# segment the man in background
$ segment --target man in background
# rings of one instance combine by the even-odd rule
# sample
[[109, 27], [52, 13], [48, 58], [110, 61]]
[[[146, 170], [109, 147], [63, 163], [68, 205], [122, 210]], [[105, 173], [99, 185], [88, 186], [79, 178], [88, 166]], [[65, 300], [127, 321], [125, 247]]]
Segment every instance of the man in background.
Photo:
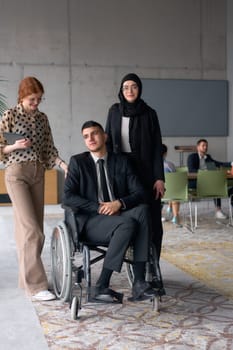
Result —
[[[207, 153], [208, 151], [208, 141], [205, 139], [201, 139], [197, 141], [197, 145], [196, 146], [197, 152], [189, 155], [187, 161], [188, 171], [191, 173], [195, 173], [199, 171], [197, 170], [213, 170], [222, 167], [231, 167], [233, 164], [232, 162], [224, 162], [218, 161], [213, 159], [211, 155]], [[226, 219], [227, 217], [223, 212], [221, 208], [221, 199], [219, 198], [215, 198], [214, 201], [216, 211], [214, 216], [218, 219]], [[192, 180], [189, 184], [190, 188], [195, 188], [196, 186], [196, 180]], [[231, 188], [228, 193], [230, 194], [233, 193], [233, 188]]]

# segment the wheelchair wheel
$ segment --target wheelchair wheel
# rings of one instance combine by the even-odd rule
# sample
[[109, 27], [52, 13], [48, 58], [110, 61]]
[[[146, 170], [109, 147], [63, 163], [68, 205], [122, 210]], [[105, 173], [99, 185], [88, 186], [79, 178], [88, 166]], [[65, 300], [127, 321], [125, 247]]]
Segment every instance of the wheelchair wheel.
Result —
[[74, 296], [72, 300], [71, 307], [71, 319], [73, 320], [77, 320], [78, 316], [79, 305], [79, 301], [77, 296]]
[[65, 225], [62, 221], [62, 223], [55, 227], [52, 234], [51, 243], [51, 257], [52, 279], [54, 291], [57, 297], [58, 298], [64, 301], [68, 301], [70, 297], [71, 286], [72, 282], [72, 265], [71, 254], [70, 241], [68, 233]]
[[[128, 280], [130, 287], [132, 287], [134, 279], [133, 267], [131, 263], [126, 262], [126, 271]], [[131, 247], [129, 247], [126, 253], [126, 259], [127, 259], [131, 261], [133, 261], [133, 248]]]
[[[162, 280], [161, 273], [158, 260], [157, 257], [156, 249], [153, 243], [151, 243], [150, 248], [149, 256], [149, 260], [147, 264], [146, 265], [146, 274], [145, 279], [148, 283], [149, 282], [153, 281], [151, 280], [155, 278], [159, 286], [163, 289], [163, 285]], [[133, 267], [131, 263], [126, 263], [126, 267], [127, 275], [130, 286], [132, 286], [134, 280], [134, 276]], [[132, 260], [133, 260], [133, 248], [131, 247], [127, 250], [126, 254], [126, 258]]]
[[147, 275], [146, 280], [153, 283], [153, 288], [157, 289], [160, 296], [165, 295], [166, 293], [163, 285], [163, 281], [162, 277], [159, 263], [155, 246], [154, 244], [151, 244], [150, 251], [150, 256], [148, 265], [147, 270]]

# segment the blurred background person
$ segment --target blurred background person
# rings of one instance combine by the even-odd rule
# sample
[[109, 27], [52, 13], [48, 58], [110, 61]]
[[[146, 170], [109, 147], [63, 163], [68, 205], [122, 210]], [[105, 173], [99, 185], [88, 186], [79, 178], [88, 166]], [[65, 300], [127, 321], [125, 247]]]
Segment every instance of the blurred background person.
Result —
[[[187, 161], [188, 171], [191, 173], [195, 173], [199, 170], [211, 170], [216, 169], [222, 167], [230, 168], [233, 164], [233, 162], [224, 162], [218, 161], [213, 159], [211, 155], [207, 153], [208, 151], [208, 141], [205, 139], [198, 139], [196, 146], [197, 152], [193, 153], [188, 156]], [[222, 211], [221, 204], [221, 198], [214, 198], [215, 212], [215, 217], [218, 219], [226, 219], [227, 215]], [[189, 188], [196, 188], [196, 180], [189, 181]], [[229, 187], [228, 192], [229, 196], [233, 194], [233, 187]], [[231, 203], [233, 206], [233, 197]]]

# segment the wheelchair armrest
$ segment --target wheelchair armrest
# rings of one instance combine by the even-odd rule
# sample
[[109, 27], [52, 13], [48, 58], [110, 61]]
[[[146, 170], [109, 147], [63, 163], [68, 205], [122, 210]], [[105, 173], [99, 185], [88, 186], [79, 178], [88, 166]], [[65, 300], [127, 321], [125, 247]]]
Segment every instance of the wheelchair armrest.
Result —
[[77, 208], [73, 208], [69, 206], [62, 204], [62, 208], [64, 209], [65, 213], [65, 222], [67, 226], [69, 233], [71, 239], [75, 247], [75, 249], [79, 249], [80, 247], [80, 234], [78, 224], [76, 220], [76, 217], [79, 210]]
[[61, 206], [65, 211], [70, 212], [76, 213], [80, 210], [78, 208], [74, 208], [63, 204], [61, 204]]

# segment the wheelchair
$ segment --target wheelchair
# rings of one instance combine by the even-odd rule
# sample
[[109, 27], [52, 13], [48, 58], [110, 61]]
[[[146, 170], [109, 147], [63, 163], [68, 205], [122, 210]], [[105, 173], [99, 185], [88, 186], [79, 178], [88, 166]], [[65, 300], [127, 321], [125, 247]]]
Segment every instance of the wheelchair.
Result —
[[[92, 281], [91, 266], [104, 258], [107, 250], [107, 245], [100, 244], [97, 242], [86, 242], [82, 240], [79, 234], [76, 218], [79, 212], [68, 207], [63, 207], [65, 211], [64, 220], [59, 223], [53, 230], [51, 240], [51, 275], [54, 292], [57, 298], [65, 302], [69, 302], [71, 313], [71, 319], [77, 320], [79, 311], [82, 307], [82, 300], [85, 292], [85, 302], [93, 302], [93, 294]], [[151, 245], [150, 249], [149, 260], [146, 267], [146, 280], [151, 282], [152, 276], [156, 276], [157, 289], [157, 295], [151, 299], [153, 306], [153, 310], [159, 311], [159, 304], [162, 296], [166, 294], [164, 288], [160, 269], [154, 245]], [[134, 278], [133, 269], [133, 249], [129, 246], [124, 259], [124, 263], [126, 263], [126, 269], [129, 285], [132, 286]], [[122, 302], [123, 294], [122, 299], [117, 302]]]

